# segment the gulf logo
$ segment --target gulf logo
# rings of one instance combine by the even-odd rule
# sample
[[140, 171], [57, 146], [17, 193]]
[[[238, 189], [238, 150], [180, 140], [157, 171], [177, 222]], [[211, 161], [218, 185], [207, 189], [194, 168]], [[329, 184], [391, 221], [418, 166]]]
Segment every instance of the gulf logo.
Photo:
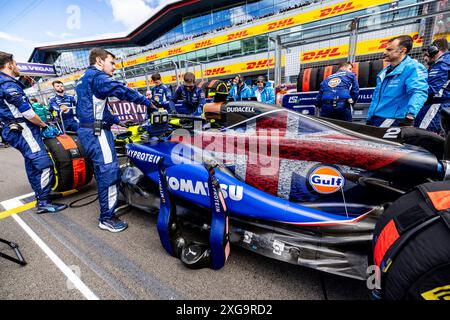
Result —
[[329, 194], [334, 193], [338, 191], [343, 187], [345, 183], [345, 179], [338, 170], [332, 167], [325, 166], [321, 166], [317, 168], [310, 174], [309, 181], [310, 184], [315, 191], [321, 194]]
[[333, 78], [329, 80], [328, 84], [330, 87], [334, 87], [338, 86], [341, 82], [341, 79], [338, 77], [334, 78]]

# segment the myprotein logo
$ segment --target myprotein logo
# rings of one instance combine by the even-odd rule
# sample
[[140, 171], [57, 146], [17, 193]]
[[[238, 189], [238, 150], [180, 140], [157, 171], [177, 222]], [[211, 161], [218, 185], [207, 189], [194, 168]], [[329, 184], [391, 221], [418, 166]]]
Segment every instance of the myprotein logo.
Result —
[[247, 63], [246, 71], [247, 70], [253, 70], [257, 69], [266, 68], [273, 65], [273, 59], [267, 60], [269, 59], [263, 59], [261, 60]]
[[[169, 188], [173, 191], [178, 191], [196, 195], [209, 196], [208, 183], [203, 181], [195, 181], [187, 179], [179, 179], [175, 177], [169, 177], [168, 182]], [[235, 201], [239, 201], [243, 200], [244, 190], [242, 186], [232, 185], [220, 184], [221, 189], [225, 199], [229, 198]]]
[[270, 31], [278, 29], [285, 28], [294, 24], [294, 19], [292, 18], [287, 18], [289, 19], [285, 19], [271, 23], [268, 24], [268, 31]]
[[213, 44], [211, 40], [208, 40], [204, 41], [198, 42], [194, 44], [195, 49], [198, 49], [210, 46], [214, 45]]
[[249, 34], [247, 30], [243, 30], [245, 31], [241, 31], [234, 33], [232, 33], [227, 35], [227, 40], [229, 41], [236, 40], [249, 36]]
[[343, 55], [340, 51], [339, 47], [335, 47], [333, 48], [323, 49], [315, 51], [305, 52], [303, 55], [302, 61], [305, 61], [322, 60], [330, 58], [330, 59], [336, 57]]
[[153, 154], [142, 152], [131, 150], [127, 150], [127, 155], [129, 158], [141, 161], [146, 162], [153, 164], [157, 164], [161, 159], [161, 157]]
[[180, 54], [183, 52], [182, 49], [183, 48], [177, 48], [175, 49], [169, 50], [168, 53], [169, 56], [173, 55]]
[[218, 75], [225, 74], [227, 73], [225, 69], [225, 67], [221, 67], [217, 68], [208, 69], [205, 71], [205, 75], [208, 76], [214, 76]]
[[350, 2], [346, 3], [327, 8], [320, 10], [320, 14], [319, 17], [321, 18], [331, 16], [338, 14], [339, 14], [355, 9], [353, 2]]
[[341, 190], [345, 183], [345, 179], [338, 170], [332, 167], [326, 166], [321, 166], [317, 168], [310, 174], [309, 181], [310, 184], [315, 191], [321, 194], [331, 194]]

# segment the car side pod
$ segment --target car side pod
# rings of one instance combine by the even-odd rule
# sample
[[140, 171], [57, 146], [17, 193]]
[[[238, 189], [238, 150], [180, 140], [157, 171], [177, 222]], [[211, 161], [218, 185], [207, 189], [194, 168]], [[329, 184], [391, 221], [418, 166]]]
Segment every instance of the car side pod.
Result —
[[161, 159], [158, 164], [159, 168], [160, 208], [157, 224], [157, 228], [162, 246], [171, 255], [181, 260], [188, 268], [193, 269], [209, 268], [217, 270], [223, 267], [226, 261], [230, 251], [228, 217], [226, 214], [226, 204], [218, 181], [215, 175], [214, 167], [209, 165], [205, 165], [208, 175], [209, 194], [211, 206], [211, 219], [209, 235], [209, 243], [191, 240], [184, 237], [182, 230], [183, 222], [177, 217], [176, 208], [176, 204], [173, 197], [170, 193], [167, 181], [166, 171], [163, 165], [164, 159]]

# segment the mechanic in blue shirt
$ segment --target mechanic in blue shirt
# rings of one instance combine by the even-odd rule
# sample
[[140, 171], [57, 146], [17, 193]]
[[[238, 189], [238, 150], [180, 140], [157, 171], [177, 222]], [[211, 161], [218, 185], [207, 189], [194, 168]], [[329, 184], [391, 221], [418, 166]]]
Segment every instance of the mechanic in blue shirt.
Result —
[[259, 76], [257, 79], [256, 83], [256, 87], [252, 95], [257, 98], [257, 101], [260, 102], [268, 104], [275, 104], [275, 94], [271, 84], [266, 81], [264, 76]]
[[115, 70], [115, 55], [101, 48], [95, 48], [90, 51], [89, 60], [90, 65], [78, 82], [76, 87], [77, 99], [76, 113], [81, 125], [78, 131], [79, 139], [87, 155], [93, 162], [99, 197], [100, 207], [99, 227], [110, 232], [119, 232], [125, 230], [128, 224], [115, 217], [115, 209], [117, 205], [118, 187], [120, 180], [120, 173], [118, 160], [114, 145], [114, 138], [110, 128], [114, 124], [124, 125], [117, 116], [113, 114], [108, 104], [108, 97], [117, 97], [118, 99], [145, 105], [152, 110], [151, 102], [138, 92], [127, 87], [121, 82], [116, 80], [112, 77]]
[[169, 110], [170, 106], [170, 101], [172, 97], [172, 92], [170, 88], [161, 82], [161, 75], [158, 73], [151, 75], [152, 80], [155, 85], [151, 90], [152, 94], [152, 98], [151, 101], [155, 107], [161, 107], [167, 110]]
[[64, 125], [65, 131], [71, 131], [76, 132], [79, 127], [79, 122], [75, 114], [76, 100], [74, 96], [66, 94], [64, 86], [62, 82], [58, 80], [51, 82], [56, 95], [49, 99], [48, 103], [50, 112], [56, 112], [59, 117], [62, 110], [62, 118]]
[[67, 208], [67, 205], [63, 205], [51, 202], [49, 198], [53, 176], [53, 164], [48, 154], [41, 135], [41, 128], [45, 131], [50, 129], [46, 123], [42, 121], [32, 108], [23, 90], [24, 88], [22, 84], [14, 78], [20, 76], [20, 71], [12, 54], [5, 53], [0, 51], [0, 122], [4, 123], [4, 128], [2, 134], [3, 139], [11, 146], [20, 151], [25, 160], [25, 166], [28, 178], [36, 197], [37, 203], [36, 205], [38, 214], [47, 213], [54, 213]]
[[352, 122], [353, 105], [357, 102], [359, 95], [359, 85], [356, 76], [352, 71], [353, 65], [349, 62], [344, 62], [340, 64], [337, 72], [331, 75], [321, 82], [319, 92], [316, 98], [317, 102], [316, 105], [320, 110], [320, 116], [330, 118]]
[[411, 37], [407, 35], [403, 35], [392, 38], [388, 42], [384, 54], [384, 59], [391, 63], [379, 73], [377, 77], [377, 85], [374, 92], [371, 104], [368, 111], [367, 124], [380, 127], [403, 126], [412, 126], [417, 115], [427, 99], [428, 95], [427, 70], [423, 65], [408, 56], [413, 46], [413, 41]]
[[[203, 112], [203, 107], [206, 103], [204, 91], [196, 86], [195, 81], [195, 76], [192, 72], [187, 72], [184, 76], [184, 84], [178, 87], [178, 88], [172, 97], [170, 101], [170, 110], [172, 113], [175, 112], [186, 115], [201, 116]], [[181, 106], [175, 106], [178, 100], [182, 100], [183, 102]]]
[[415, 121], [415, 126], [435, 133], [440, 134], [442, 130], [441, 125], [440, 114], [442, 109], [450, 107], [450, 79], [449, 75], [450, 71], [450, 53], [448, 49], [448, 43], [445, 38], [441, 38], [435, 40], [427, 50], [430, 68], [428, 75], [428, 82], [429, 86], [428, 95], [428, 99], [425, 105], [419, 112]]
[[233, 83], [234, 83], [229, 92], [229, 100], [234, 101], [241, 101], [253, 97], [253, 93], [250, 87], [249, 88], [245, 82], [244, 83], [244, 79], [242, 76], [238, 75], [233, 79]]

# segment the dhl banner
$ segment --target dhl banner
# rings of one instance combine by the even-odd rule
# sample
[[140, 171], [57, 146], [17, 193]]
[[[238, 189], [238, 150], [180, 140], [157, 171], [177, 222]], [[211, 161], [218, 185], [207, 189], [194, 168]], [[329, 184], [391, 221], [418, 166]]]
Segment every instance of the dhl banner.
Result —
[[[310, 63], [329, 60], [348, 57], [349, 53], [349, 44], [341, 45], [325, 48], [302, 52], [300, 56], [301, 63]], [[369, 40], [362, 41], [358, 41], [356, 51], [356, 56], [376, 53], [383, 52], [386, 47], [389, 40], [396, 35], [393, 35], [386, 38], [381, 38]], [[413, 43], [414, 47], [423, 46], [423, 40], [418, 33], [412, 33], [408, 34], [413, 38]]]
[[[203, 77], [206, 78], [224, 76], [236, 74], [242, 74], [254, 71], [265, 70], [269, 68], [274, 67], [274, 59], [261, 59], [259, 60], [242, 62], [221, 67], [220, 66], [211, 68], [204, 69]], [[137, 81], [128, 83], [129, 88], [141, 88], [146, 87], [146, 83], [145, 79]], [[176, 75], [162, 75], [162, 82], [169, 84], [176, 82]], [[199, 70], [194, 72], [197, 79], [201, 79], [201, 74]], [[285, 58], [283, 55], [282, 60], [282, 65], [285, 66]], [[184, 74], [180, 74], [179, 77], [180, 81], [182, 81]], [[153, 85], [152, 81], [149, 79], [149, 86]]]
[[273, 21], [256, 25], [251, 27], [230, 33], [191, 43], [170, 49], [161, 51], [133, 59], [124, 61], [116, 66], [119, 68], [133, 66], [147, 62], [165, 58], [209, 47], [218, 45], [275, 31], [327, 18], [368, 8], [372, 6], [380, 5], [392, 2], [392, 0], [355, 0], [351, 1], [346, 1], [338, 3], [325, 7], [315, 9], [300, 13], [296, 15]]

